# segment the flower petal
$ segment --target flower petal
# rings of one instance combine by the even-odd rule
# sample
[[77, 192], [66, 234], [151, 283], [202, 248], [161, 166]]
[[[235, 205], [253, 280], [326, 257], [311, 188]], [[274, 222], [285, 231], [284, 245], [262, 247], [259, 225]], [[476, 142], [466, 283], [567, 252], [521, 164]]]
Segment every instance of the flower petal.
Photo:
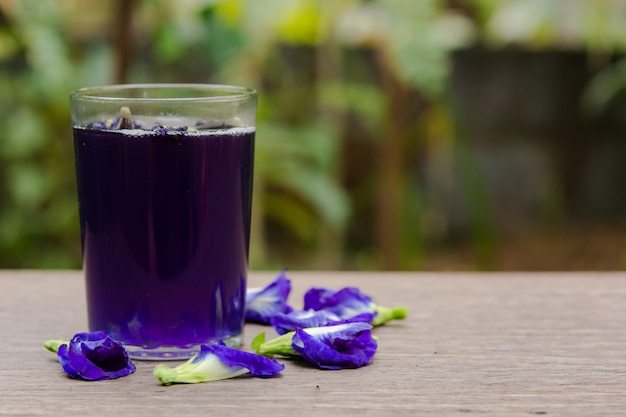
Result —
[[196, 355], [184, 363], [173, 368], [166, 365], [159, 365], [155, 366], [153, 373], [158, 380], [165, 385], [170, 385], [176, 383], [192, 384], [232, 378], [248, 373], [248, 370], [242, 367], [229, 367], [222, 363], [216, 355], [204, 355], [201, 360], [197, 360], [200, 356]]
[[284, 369], [284, 365], [279, 363], [275, 360], [257, 354], [241, 351], [222, 344], [214, 344], [212, 345], [202, 345], [202, 351], [203, 353], [216, 355], [226, 365], [230, 367], [235, 367], [240, 366], [246, 368], [253, 376], [262, 377], [270, 377], [279, 373]]
[[408, 314], [408, 309], [405, 307], [385, 307], [378, 304], [369, 296], [361, 292], [358, 288], [352, 287], [347, 287], [337, 291], [324, 288], [312, 288], [305, 294], [304, 301], [304, 309], [327, 310], [337, 315], [343, 319], [356, 318], [358, 315], [361, 320], [366, 321], [375, 326], [379, 326], [391, 320], [400, 320], [405, 319]]
[[377, 344], [371, 334], [372, 325], [361, 322], [356, 322], [330, 326], [296, 330], [292, 340], [293, 349], [299, 353], [304, 359], [322, 369], [328, 369], [332, 370], [362, 367], [368, 365], [376, 352]]
[[61, 344], [58, 349], [58, 354], [57, 358], [63, 369], [69, 377], [79, 379], [80, 375], [78, 371], [74, 369], [72, 365], [69, 357], [68, 346], [67, 344]]
[[368, 323], [375, 317], [376, 313], [372, 306], [372, 298], [362, 293], [358, 288], [352, 287], [347, 287], [337, 291], [325, 288], [312, 288], [304, 295], [304, 309], [325, 310], [329, 311], [337, 315], [342, 319], [346, 319], [360, 315], [369, 315]]
[[326, 310], [316, 310], [311, 309], [307, 310], [298, 310], [287, 313], [279, 313], [270, 319], [270, 323], [274, 328], [278, 334], [282, 335], [299, 328], [316, 327], [337, 322], [342, 319], [335, 314]]
[[274, 281], [264, 288], [251, 288], [246, 291], [246, 321], [259, 323], [268, 324], [273, 316], [278, 313], [288, 313], [293, 310], [287, 303], [288, 296], [291, 290], [291, 281], [286, 278], [285, 271], [282, 271], [275, 279]]
[[368, 322], [372, 319], [372, 313], [367, 313], [361, 314], [347, 319], [343, 319], [331, 311], [325, 310], [316, 310], [311, 309], [307, 310], [298, 310], [287, 313], [277, 313], [270, 321], [270, 323], [278, 333], [282, 335], [300, 328], [305, 328], [318, 327], [359, 321]]
[[157, 365], [154, 369], [154, 374], [163, 384], [168, 385], [175, 383], [199, 383], [231, 378], [249, 373], [259, 377], [270, 377], [279, 373], [284, 369], [283, 365], [272, 359], [256, 354], [240, 351], [222, 344], [201, 345], [201, 352], [183, 364], [173, 368], [163, 365]]

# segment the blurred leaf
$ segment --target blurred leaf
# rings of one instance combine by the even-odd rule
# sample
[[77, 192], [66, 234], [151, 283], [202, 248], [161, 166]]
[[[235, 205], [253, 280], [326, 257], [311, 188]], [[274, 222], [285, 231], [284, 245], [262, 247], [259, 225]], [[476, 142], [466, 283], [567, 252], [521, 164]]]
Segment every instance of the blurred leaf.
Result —
[[322, 21], [319, 8], [319, 1], [311, 0], [293, 0], [282, 10], [285, 10], [281, 21], [278, 26], [278, 38], [287, 43], [307, 45], [315, 45], [322, 41], [323, 32], [321, 27]]
[[318, 172], [297, 163], [297, 161], [283, 160], [273, 165], [272, 169], [265, 172], [266, 181], [273, 185], [290, 191], [298, 196], [314, 210], [322, 221], [327, 224], [335, 231], [341, 231], [345, 226], [349, 212], [349, 206], [347, 198], [343, 192], [331, 178], [322, 175]]
[[6, 119], [6, 127], [4, 141], [0, 141], [0, 154], [8, 158], [25, 158], [44, 145], [47, 133], [40, 114], [35, 112], [32, 108], [20, 106]]
[[[24, 219], [23, 213], [22, 213], [14, 208], [10, 210], [5, 209], [0, 217], [0, 248], [7, 246], [13, 246], [18, 239], [21, 233]], [[0, 256], [0, 260], [2, 260], [3, 256]]]
[[440, 11], [439, 0], [378, 0], [378, 4], [382, 7], [386, 20], [384, 44], [380, 47], [387, 53], [387, 58], [399, 77], [407, 83], [419, 89], [424, 95], [433, 98], [443, 93], [446, 79], [449, 71], [448, 52], [446, 47], [438, 36], [434, 23]]
[[185, 54], [187, 44], [180, 35], [175, 25], [170, 22], [166, 22], [155, 35], [155, 47], [158, 59], [164, 62], [174, 62]]
[[202, 26], [204, 30], [205, 42], [205, 49], [215, 70], [218, 71], [225, 66], [239, 54], [244, 46], [246, 40], [242, 35], [238, 27], [233, 25], [232, 20], [236, 16], [216, 7], [212, 5], [203, 9], [200, 14]]
[[63, 22], [62, 9], [58, 6], [59, 0], [25, 0], [15, 3], [13, 18], [16, 28], [15, 33], [19, 35], [19, 42], [23, 46], [28, 67], [22, 73], [19, 81], [25, 82], [26, 87], [21, 90], [16, 90], [19, 95], [33, 94], [28, 97], [34, 103], [54, 103], [53, 109], [62, 106], [67, 106], [67, 96], [76, 76], [75, 68], [71, 63], [68, 44], [61, 26]]
[[31, 163], [27, 164], [17, 164], [10, 167], [9, 174], [9, 189], [13, 197], [16, 204], [23, 207], [30, 208], [37, 206], [47, 197], [47, 191], [49, 183], [49, 176], [44, 172], [40, 166]]
[[242, 0], [223, 0], [214, 5], [216, 15], [229, 24], [233, 26], [239, 25], [241, 23], [243, 12], [243, 4]]
[[114, 61], [114, 55], [112, 49], [108, 45], [101, 43], [90, 44], [82, 56], [80, 61], [76, 60], [74, 63], [74, 68], [76, 72], [76, 76], [72, 79], [68, 90], [74, 90], [85, 86], [104, 85], [109, 84], [114, 77], [114, 66], [110, 64]]
[[19, 46], [13, 34], [5, 29], [0, 29], [0, 60], [7, 60], [11, 58], [16, 54], [19, 49]]
[[315, 213], [310, 210], [307, 206], [298, 200], [294, 199], [292, 195], [274, 192], [268, 192], [264, 197], [263, 202], [267, 218], [283, 226], [301, 242], [307, 244], [311, 244], [314, 240], [319, 229]]
[[324, 175], [332, 174], [336, 161], [338, 148], [340, 144], [337, 138], [335, 130], [332, 126], [319, 124], [300, 127], [296, 127], [267, 123], [260, 123], [257, 128], [257, 157], [261, 162], [262, 166], [269, 166], [279, 159], [293, 159], [298, 160], [303, 164], [312, 165]]
[[348, 199], [334, 177], [334, 172], [337, 144], [335, 138], [328, 129], [319, 126], [298, 128], [264, 124], [257, 128], [257, 150], [256, 154], [257, 168], [267, 188], [276, 187], [286, 190], [297, 196], [315, 212], [321, 220], [335, 230], [342, 230], [347, 222], [349, 211]]
[[359, 84], [347, 82], [330, 82], [321, 84], [318, 88], [319, 98], [321, 105], [335, 112], [342, 113], [354, 112], [367, 124], [370, 130], [374, 131], [381, 126], [384, 120], [386, 99], [379, 87], [373, 85]]
[[582, 105], [584, 110], [591, 116], [597, 116], [605, 110], [613, 99], [626, 90], [626, 59], [622, 58], [614, 64], [609, 66], [595, 75], [586, 88], [582, 100]]

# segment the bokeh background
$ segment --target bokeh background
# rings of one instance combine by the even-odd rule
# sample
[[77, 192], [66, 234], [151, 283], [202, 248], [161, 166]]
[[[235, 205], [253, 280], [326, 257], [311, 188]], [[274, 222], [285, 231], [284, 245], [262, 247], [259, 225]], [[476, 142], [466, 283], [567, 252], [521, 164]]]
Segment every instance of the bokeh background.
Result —
[[626, 268], [626, 59], [626, 1], [611, 0], [0, 0], [0, 268], [79, 268], [81, 263], [68, 92], [82, 86], [134, 82], [188, 82], [242, 84], [259, 90], [259, 99], [252, 240], [250, 256], [251, 269], [458, 270], [613, 270]]

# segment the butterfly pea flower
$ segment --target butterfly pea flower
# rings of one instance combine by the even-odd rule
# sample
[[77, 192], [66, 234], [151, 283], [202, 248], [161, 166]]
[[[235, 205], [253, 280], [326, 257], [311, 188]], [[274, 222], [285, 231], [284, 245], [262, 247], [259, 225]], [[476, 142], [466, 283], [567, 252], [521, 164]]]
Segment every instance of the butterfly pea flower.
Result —
[[373, 317], [373, 313], [360, 314], [347, 319], [343, 319], [331, 311], [325, 310], [317, 310], [310, 309], [306, 310], [295, 310], [289, 313], [278, 313], [269, 321], [279, 335], [282, 335], [300, 328], [308, 328], [325, 326], [330, 325], [361, 321], [370, 322]]
[[186, 362], [173, 368], [165, 365], [157, 365], [153, 372], [156, 378], [165, 385], [180, 383], [190, 384], [213, 381], [237, 377], [248, 373], [258, 377], [271, 377], [276, 375], [284, 369], [284, 365], [271, 358], [256, 354], [242, 351], [228, 347], [224, 343], [201, 346], [201, 351]]
[[304, 309], [325, 310], [333, 313], [343, 319], [348, 319], [360, 316], [361, 319], [370, 323], [374, 326], [378, 326], [392, 320], [400, 320], [406, 318], [409, 310], [405, 307], [385, 307], [378, 304], [368, 295], [361, 292], [358, 288], [352, 287], [347, 287], [337, 291], [330, 289], [313, 287], [304, 295]]
[[286, 276], [283, 270], [270, 284], [265, 287], [253, 288], [248, 288], [246, 292], [246, 321], [264, 324], [269, 324], [272, 317], [278, 313], [290, 313], [293, 309], [287, 303], [288, 296], [291, 291], [291, 282]]
[[96, 380], [113, 379], [125, 376], [135, 372], [136, 368], [130, 359], [128, 353], [124, 347], [104, 332], [97, 331], [90, 333], [78, 333], [68, 342], [60, 339], [47, 341], [43, 344], [48, 350], [57, 353], [57, 359], [68, 376], [72, 378], [92, 381]]
[[275, 355], [298, 356], [321, 369], [337, 370], [342, 369], [357, 368], [368, 365], [371, 361], [377, 349], [377, 343], [371, 333], [372, 325], [364, 322], [354, 322], [328, 326], [300, 329], [287, 333], [269, 341], [265, 341], [265, 332], [260, 333], [253, 341], [253, 348], [257, 353], [271, 357]]

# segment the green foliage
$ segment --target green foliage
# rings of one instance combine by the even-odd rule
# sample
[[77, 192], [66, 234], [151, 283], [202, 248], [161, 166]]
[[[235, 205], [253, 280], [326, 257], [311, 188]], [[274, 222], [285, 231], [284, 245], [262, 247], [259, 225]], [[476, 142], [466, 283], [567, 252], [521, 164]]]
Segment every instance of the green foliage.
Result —
[[[424, 102], [445, 103], [451, 49], [474, 41], [488, 45], [585, 46], [601, 52], [624, 49], [623, 2], [492, 0], [459, 0], [472, 19], [453, 12], [443, 0], [138, 0], [133, 17], [132, 61], [127, 72], [127, 82], [186, 82], [242, 84], [259, 90], [253, 245], [253, 267], [274, 266], [339, 268], [345, 265], [378, 266], [375, 232], [359, 234], [352, 253], [343, 252], [351, 229], [375, 229], [374, 224], [355, 224], [356, 219], [369, 219], [376, 207], [376, 158], [385, 129], [397, 122], [389, 102], [394, 84], [417, 93]], [[0, 267], [79, 267], [80, 251], [68, 93], [78, 87], [114, 83], [116, 53], [112, 35], [117, 23], [115, 2], [90, 2], [63, 0], [19, 0], [0, 4], [0, 136]], [[470, 151], [457, 143], [455, 166], [463, 173], [463, 187], [473, 222], [473, 237], [485, 265], [496, 242], [487, 199]], [[397, 221], [408, 226], [400, 232], [402, 265], [419, 265], [424, 243], [421, 214], [437, 209], [423, 204], [419, 182], [406, 171], [398, 188], [405, 194]], [[626, 72], [622, 61], [594, 80], [586, 100], [589, 109], [599, 113], [623, 87]], [[349, 190], [342, 184], [342, 165], [353, 156], [344, 148], [347, 132], [357, 135], [374, 157], [367, 160], [367, 176]], [[411, 132], [406, 153], [418, 154], [422, 138]], [[347, 51], [372, 52], [367, 57], [351, 55]], [[401, 156], [415, 165], [417, 157]], [[575, 28], [568, 26], [568, 17], [577, 23]], [[560, 13], [567, 2], [567, 14]]]
[[435, 98], [443, 93], [448, 72], [448, 49], [437, 39], [434, 22], [441, 11], [439, 1], [435, 0], [422, 0], [418, 2], [411, 0], [378, 0], [389, 23], [386, 27], [385, 34], [385, 49], [388, 53], [388, 58], [401, 79], [420, 90], [424, 94], [430, 97]]
[[301, 240], [310, 242], [317, 234], [320, 222], [336, 232], [341, 233], [348, 219], [349, 205], [344, 192], [338, 185], [334, 176], [334, 157], [338, 154], [336, 135], [328, 124], [321, 124], [302, 127], [290, 127], [282, 125], [262, 124], [257, 129], [256, 161], [258, 168], [255, 175], [261, 176], [261, 182], [265, 184], [265, 202], [269, 205], [268, 216], [294, 231]]
[[[312, 256], [320, 267], [339, 267], [344, 257], [342, 243], [354, 209], [339, 177], [342, 159], [342, 117], [350, 113], [363, 122], [373, 139], [386, 122], [386, 96], [376, 83], [346, 79], [331, 68], [342, 63], [337, 54], [342, 40], [336, 37], [335, 28], [348, 15], [366, 5], [382, 11], [388, 30], [377, 33], [376, 47], [380, 47], [402, 79], [433, 96], [441, 92], [446, 70], [445, 51], [439, 46], [429, 24], [439, 8], [437, 1], [414, 2], [381, 0], [367, 3], [358, 1], [294, 0], [288, 4], [280, 0], [238, 0], [178, 2], [167, 0], [144, 0], [137, 3], [134, 17], [136, 38], [131, 40], [135, 53], [128, 71], [128, 82], [212, 82], [249, 85], [258, 89], [261, 97], [258, 119], [255, 202], [256, 220], [253, 224], [253, 240], [261, 245], [259, 253], [295, 259], [290, 268]], [[115, 46], [103, 31], [112, 35], [116, 17], [115, 1], [91, 6], [63, 0], [25, 0], [1, 7], [6, 17], [0, 25], [0, 65], [9, 76], [0, 79], [0, 127], [5, 134], [0, 143], [0, 190], [4, 197], [0, 204], [0, 267], [79, 267], [80, 253], [68, 92], [81, 86], [114, 83]], [[286, 49], [313, 57], [313, 66], [305, 66], [284, 55]], [[328, 64], [320, 53], [326, 47], [337, 62]], [[267, 255], [253, 256], [261, 266], [272, 263]]]
[[57, 1], [16, 1], [12, 9], [2, 9], [5, 13], [10, 11], [10, 23], [0, 29], [1, 66], [6, 76], [0, 82], [0, 131], [4, 132], [0, 141], [0, 191], [3, 197], [0, 203], [0, 267], [29, 267], [64, 268], [80, 266], [80, 246], [74, 176], [72, 135], [69, 123], [68, 92], [84, 83], [94, 83], [102, 80], [101, 71], [94, 71], [102, 51], [96, 48], [74, 60], [69, 51], [71, 40], [65, 37], [63, 30], [65, 21]]
[[593, 78], [587, 88], [583, 97], [582, 105], [584, 109], [590, 116], [595, 117], [599, 115], [606, 110], [614, 99], [625, 94], [626, 86], [626, 59], [622, 58], [615, 63], [606, 67]]
[[[113, 83], [114, 45], [103, 41], [101, 36], [84, 28], [73, 31], [77, 16], [72, 15], [71, 5], [63, 0], [24, 1], [2, 9], [9, 17], [5, 26], [0, 26], [0, 64], [9, 77], [0, 78], [0, 127], [5, 134], [0, 143], [0, 190], [4, 196], [0, 203], [0, 267], [76, 267], [80, 265], [80, 249], [68, 96], [70, 91], [80, 86]], [[231, 1], [182, 4], [161, 0], [147, 0], [139, 4], [137, 21], [143, 22], [150, 44], [136, 43], [138, 58], [129, 69], [130, 81], [137, 82], [174, 81], [183, 82], [223, 82], [244, 84], [259, 88], [262, 97], [273, 95], [260, 89], [261, 78], [255, 69], [265, 59], [277, 39], [288, 36], [289, 25], [281, 26], [274, 15], [265, 13], [268, 18], [264, 24], [253, 11], [259, 9], [258, 2]], [[255, 191], [263, 205], [260, 209], [265, 215], [263, 220], [280, 228], [302, 248], [313, 248], [324, 239], [324, 229], [340, 236], [349, 216], [349, 204], [335, 176], [339, 144], [336, 131], [328, 125], [314, 120], [298, 126], [276, 123], [281, 111], [272, 111], [267, 119], [260, 110], [256, 166], [258, 179], [264, 186]], [[114, 19], [114, 7], [100, 6], [101, 20]], [[256, 35], [260, 24], [269, 29], [261, 36]], [[303, 19], [292, 13], [289, 18]]]
[[623, 15], [626, 11], [626, 4], [622, 1], [600, 0], [463, 0], [464, 4], [476, 14], [476, 23], [483, 35], [482, 42], [492, 46], [521, 46], [533, 49], [544, 48], [578, 48], [598, 52], [623, 51], [626, 46], [626, 29], [623, 23]]
[[374, 132], [380, 129], [384, 122], [385, 108], [387, 103], [386, 98], [380, 88], [374, 85], [370, 84], [352, 82], [348, 80], [344, 82], [330, 82], [324, 83], [318, 86], [319, 100], [322, 106], [333, 112], [346, 114], [353, 113], [359, 116], [370, 131]]

